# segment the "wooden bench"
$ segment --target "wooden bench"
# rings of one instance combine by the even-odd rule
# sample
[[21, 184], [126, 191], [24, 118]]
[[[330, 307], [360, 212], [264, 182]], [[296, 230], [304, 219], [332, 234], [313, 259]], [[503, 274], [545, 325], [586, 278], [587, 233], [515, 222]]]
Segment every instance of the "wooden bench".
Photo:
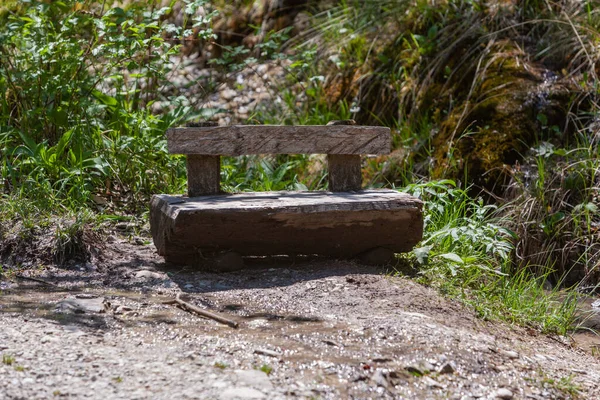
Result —
[[[389, 128], [348, 125], [313, 126], [257, 126], [198, 127], [174, 128], [167, 132], [168, 152], [187, 155], [188, 196], [154, 195], [151, 204], [151, 232], [159, 254], [169, 262], [179, 264], [196, 264], [203, 259], [225, 252], [234, 252], [240, 256], [293, 255], [321, 255], [342, 258], [350, 258], [364, 253], [381, 254], [389, 258], [393, 253], [410, 251], [423, 237], [422, 201], [406, 194], [391, 190], [361, 190], [361, 154], [386, 154], [390, 152], [391, 141]], [[297, 192], [258, 192], [234, 194], [222, 193], [220, 187], [220, 156], [238, 156], [251, 154], [327, 154], [329, 191]]]

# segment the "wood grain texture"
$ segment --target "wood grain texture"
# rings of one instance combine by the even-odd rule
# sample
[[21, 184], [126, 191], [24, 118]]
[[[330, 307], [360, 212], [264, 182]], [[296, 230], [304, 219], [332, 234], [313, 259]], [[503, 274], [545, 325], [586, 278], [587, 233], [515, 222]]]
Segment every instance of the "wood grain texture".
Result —
[[362, 184], [361, 161], [360, 155], [349, 155], [327, 154], [329, 190], [333, 192], [356, 191], [360, 190]]
[[187, 155], [187, 162], [188, 197], [193, 197], [207, 195], [214, 195], [220, 193], [220, 156], [192, 155]]
[[236, 156], [254, 154], [388, 154], [391, 150], [391, 142], [390, 129], [385, 127], [356, 126], [346, 125], [322, 126], [291, 126], [240, 125], [220, 127], [195, 127], [175, 128], [167, 130], [168, 151], [174, 154], [196, 154]]
[[151, 208], [151, 231], [159, 254], [166, 257], [168, 261], [183, 264], [194, 264], [200, 257], [231, 249], [243, 256], [318, 254], [328, 256], [349, 258], [379, 246], [397, 252], [408, 252], [421, 240], [423, 229], [422, 202], [414, 197], [391, 190], [370, 190], [355, 193], [307, 192], [269, 192], [199, 197], [190, 199], [179, 196], [158, 195], [153, 197]]

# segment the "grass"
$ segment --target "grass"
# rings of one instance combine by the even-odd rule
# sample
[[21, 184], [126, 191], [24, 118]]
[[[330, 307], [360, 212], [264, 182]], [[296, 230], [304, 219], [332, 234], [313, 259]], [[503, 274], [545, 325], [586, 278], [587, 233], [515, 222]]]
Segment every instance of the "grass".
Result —
[[255, 368], [263, 372], [268, 375], [269, 375], [272, 373], [273, 369], [273, 367], [272, 367], [267, 364], [264, 364], [259, 367]]
[[453, 181], [433, 182], [409, 185], [405, 190], [425, 200], [425, 211], [424, 215], [425, 229], [423, 241], [412, 253], [413, 262], [418, 265], [419, 274], [418, 281], [436, 288], [446, 295], [459, 299], [470, 306], [481, 318], [506, 321], [535, 328], [547, 333], [566, 334], [575, 328], [577, 315], [578, 295], [576, 290], [562, 290], [558, 284], [551, 290], [546, 290], [545, 281], [548, 275], [535, 275], [525, 268], [514, 270], [511, 260], [514, 248], [515, 234], [503, 227], [502, 210], [485, 204], [480, 200], [472, 199], [467, 191], [456, 187]]
[[226, 369], [230, 366], [229, 365], [223, 362], [215, 362], [214, 365], [214, 367], [222, 370]]
[[15, 357], [11, 355], [7, 354], [3, 354], [2, 359], [2, 363], [9, 366], [14, 364], [15, 362]]
[[581, 396], [581, 387], [573, 382], [574, 376], [575, 375], [571, 374], [570, 375], [556, 379], [546, 377], [541, 381], [545, 384], [571, 396], [576, 399]]

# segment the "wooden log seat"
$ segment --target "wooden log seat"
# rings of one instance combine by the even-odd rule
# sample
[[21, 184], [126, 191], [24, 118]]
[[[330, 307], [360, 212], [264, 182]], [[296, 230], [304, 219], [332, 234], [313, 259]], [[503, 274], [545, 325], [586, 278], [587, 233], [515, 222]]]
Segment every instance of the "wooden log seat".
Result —
[[[291, 255], [319, 255], [343, 258], [354, 257], [376, 249], [384, 249], [390, 253], [410, 251], [422, 238], [423, 229], [422, 202], [412, 196], [392, 190], [361, 190], [361, 154], [386, 154], [390, 152], [391, 141], [389, 128], [349, 125], [305, 126], [258, 126], [196, 127], [174, 128], [167, 132], [168, 152], [187, 155], [188, 185], [188, 196], [154, 195], [151, 204], [151, 232], [159, 254], [169, 262], [177, 264], [196, 264], [199, 260], [224, 252], [234, 252], [240, 256]], [[233, 194], [222, 193], [220, 187], [220, 156], [235, 156], [253, 154], [301, 154], [327, 154], [329, 185], [329, 191], [297, 192], [257, 192]]]

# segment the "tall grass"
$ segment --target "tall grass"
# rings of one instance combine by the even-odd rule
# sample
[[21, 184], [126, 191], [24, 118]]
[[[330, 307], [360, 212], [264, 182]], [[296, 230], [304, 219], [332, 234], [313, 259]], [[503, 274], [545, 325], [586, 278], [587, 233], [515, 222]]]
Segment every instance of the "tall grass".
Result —
[[447, 295], [458, 298], [473, 308], [480, 317], [487, 319], [500, 319], [534, 328], [546, 332], [564, 335], [576, 327], [578, 291], [563, 291], [557, 286], [549, 291], [545, 282], [550, 271], [536, 275], [525, 269], [514, 270], [511, 259], [517, 237], [515, 233], [503, 227], [508, 222], [501, 216], [505, 211], [472, 198], [467, 191], [456, 187], [454, 182], [448, 180], [411, 184], [404, 190], [423, 199], [425, 203], [425, 236], [419, 247], [413, 250], [412, 255], [418, 265], [421, 282], [434, 286]]

